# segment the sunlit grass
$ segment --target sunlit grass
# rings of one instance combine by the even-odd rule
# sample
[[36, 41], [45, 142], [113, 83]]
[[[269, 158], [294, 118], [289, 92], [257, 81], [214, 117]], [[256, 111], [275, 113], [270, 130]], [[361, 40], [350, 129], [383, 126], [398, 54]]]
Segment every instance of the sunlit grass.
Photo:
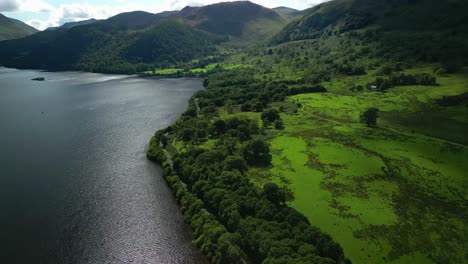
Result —
[[[467, 74], [461, 74], [438, 77], [439, 87], [408, 86], [392, 88], [386, 93], [349, 91], [350, 85], [364, 85], [372, 80], [374, 76], [340, 77], [325, 85], [330, 92], [323, 94], [303, 94], [288, 98], [289, 105], [300, 103], [297, 113], [282, 114], [286, 129], [278, 132], [271, 142], [273, 165], [267, 178], [258, 177], [253, 180], [260, 185], [267, 181], [274, 181], [293, 191], [295, 198], [290, 204], [308, 217], [312, 223], [330, 234], [343, 246], [345, 253], [355, 263], [433, 263], [428, 256], [437, 250], [444, 259], [462, 263], [465, 252], [463, 235], [467, 232], [463, 213], [468, 196], [467, 189], [468, 154], [466, 134], [468, 130], [467, 107], [454, 107], [442, 108], [433, 101], [445, 95], [453, 95], [466, 92]], [[378, 128], [368, 128], [359, 123], [359, 114], [369, 107], [377, 107], [381, 110]], [[431, 71], [428, 67], [410, 70], [415, 73]]]

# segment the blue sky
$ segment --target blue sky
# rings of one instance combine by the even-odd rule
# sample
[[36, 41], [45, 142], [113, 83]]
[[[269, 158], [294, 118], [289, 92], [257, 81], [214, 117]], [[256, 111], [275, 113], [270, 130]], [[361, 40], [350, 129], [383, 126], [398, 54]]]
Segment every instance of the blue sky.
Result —
[[[44, 29], [50, 26], [56, 26], [61, 25], [67, 22], [85, 20], [91, 18], [104, 19], [119, 13], [131, 11], [140, 10], [156, 13], [168, 10], [178, 10], [188, 5], [193, 6], [197, 6], [221, 2], [220, 0], [168, 0], [164, 1], [160, 0], [86, 0], [82, 1], [78, 0], [0, 0], [0, 12], [7, 16], [19, 19], [39, 29]], [[250, 0], [261, 5], [268, 7], [286, 6], [301, 10], [325, 1], [326, 0]]]

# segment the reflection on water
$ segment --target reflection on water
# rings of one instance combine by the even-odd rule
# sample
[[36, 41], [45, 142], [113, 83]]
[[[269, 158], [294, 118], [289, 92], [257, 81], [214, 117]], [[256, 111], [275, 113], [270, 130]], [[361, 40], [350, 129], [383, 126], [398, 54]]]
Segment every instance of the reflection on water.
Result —
[[[171, 193], [161, 176], [159, 167], [146, 160], [144, 151], [151, 136], [157, 129], [170, 125], [186, 109], [188, 97], [201, 88], [201, 81], [189, 79], [169, 80], [144, 79], [130, 76], [67, 72], [55, 73], [32, 71], [22, 71], [0, 68], [0, 160], [0, 192], [2, 240], [7, 242], [2, 248], [2, 259], [14, 263], [205, 263], [191, 242], [190, 231], [184, 222]], [[44, 75], [46, 82], [33, 82], [29, 79]]]

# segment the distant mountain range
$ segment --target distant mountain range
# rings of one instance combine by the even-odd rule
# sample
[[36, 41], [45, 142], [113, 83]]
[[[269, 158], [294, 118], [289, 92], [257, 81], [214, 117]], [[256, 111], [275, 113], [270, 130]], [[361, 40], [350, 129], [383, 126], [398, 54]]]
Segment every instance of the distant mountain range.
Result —
[[82, 22], [66, 24], [54, 30], [47, 30], [22, 39], [9, 41], [0, 44], [0, 64], [12, 67], [23, 68], [35, 68], [61, 70], [66, 69], [107, 72], [137, 72], [155, 66], [161, 66], [190, 61], [197, 58], [202, 58], [212, 54], [217, 50], [216, 46], [221, 44], [228, 46], [243, 47], [264, 41], [280, 31], [288, 23], [289, 19], [275, 11], [247, 1], [222, 3], [199, 7], [187, 7], [179, 11], [154, 14], [139, 11], [119, 14], [106, 20], [98, 21], [93, 20]]
[[21, 38], [35, 33], [39, 31], [38, 30], [18, 20], [4, 16], [4, 15], [0, 14], [0, 41]]
[[62, 25], [63, 26], [54, 27], [50, 27], [45, 30], [55, 30], [60, 28], [65, 29], [70, 29], [77, 26], [87, 25], [95, 23], [95, 22], [100, 21], [93, 18], [87, 20], [75, 22], [68, 22]]

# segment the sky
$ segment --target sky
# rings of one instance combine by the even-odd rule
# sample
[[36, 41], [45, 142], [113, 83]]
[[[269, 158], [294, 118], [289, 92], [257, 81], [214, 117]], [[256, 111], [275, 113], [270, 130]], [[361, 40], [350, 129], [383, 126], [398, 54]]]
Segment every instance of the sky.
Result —
[[[0, 0], [0, 13], [10, 17], [18, 19], [38, 29], [42, 30], [51, 26], [58, 26], [68, 22], [79, 21], [92, 18], [101, 19], [105, 19], [110, 17], [119, 13], [140, 10], [155, 13], [171, 10], [179, 10], [187, 6], [198, 6], [221, 2], [221, 0], [93, 0], [95, 1], [87, 0], [82, 1], [78, 0]], [[281, 6], [285, 6], [301, 10], [308, 8], [327, 0], [252, 0], [250, 1], [271, 8]]]

